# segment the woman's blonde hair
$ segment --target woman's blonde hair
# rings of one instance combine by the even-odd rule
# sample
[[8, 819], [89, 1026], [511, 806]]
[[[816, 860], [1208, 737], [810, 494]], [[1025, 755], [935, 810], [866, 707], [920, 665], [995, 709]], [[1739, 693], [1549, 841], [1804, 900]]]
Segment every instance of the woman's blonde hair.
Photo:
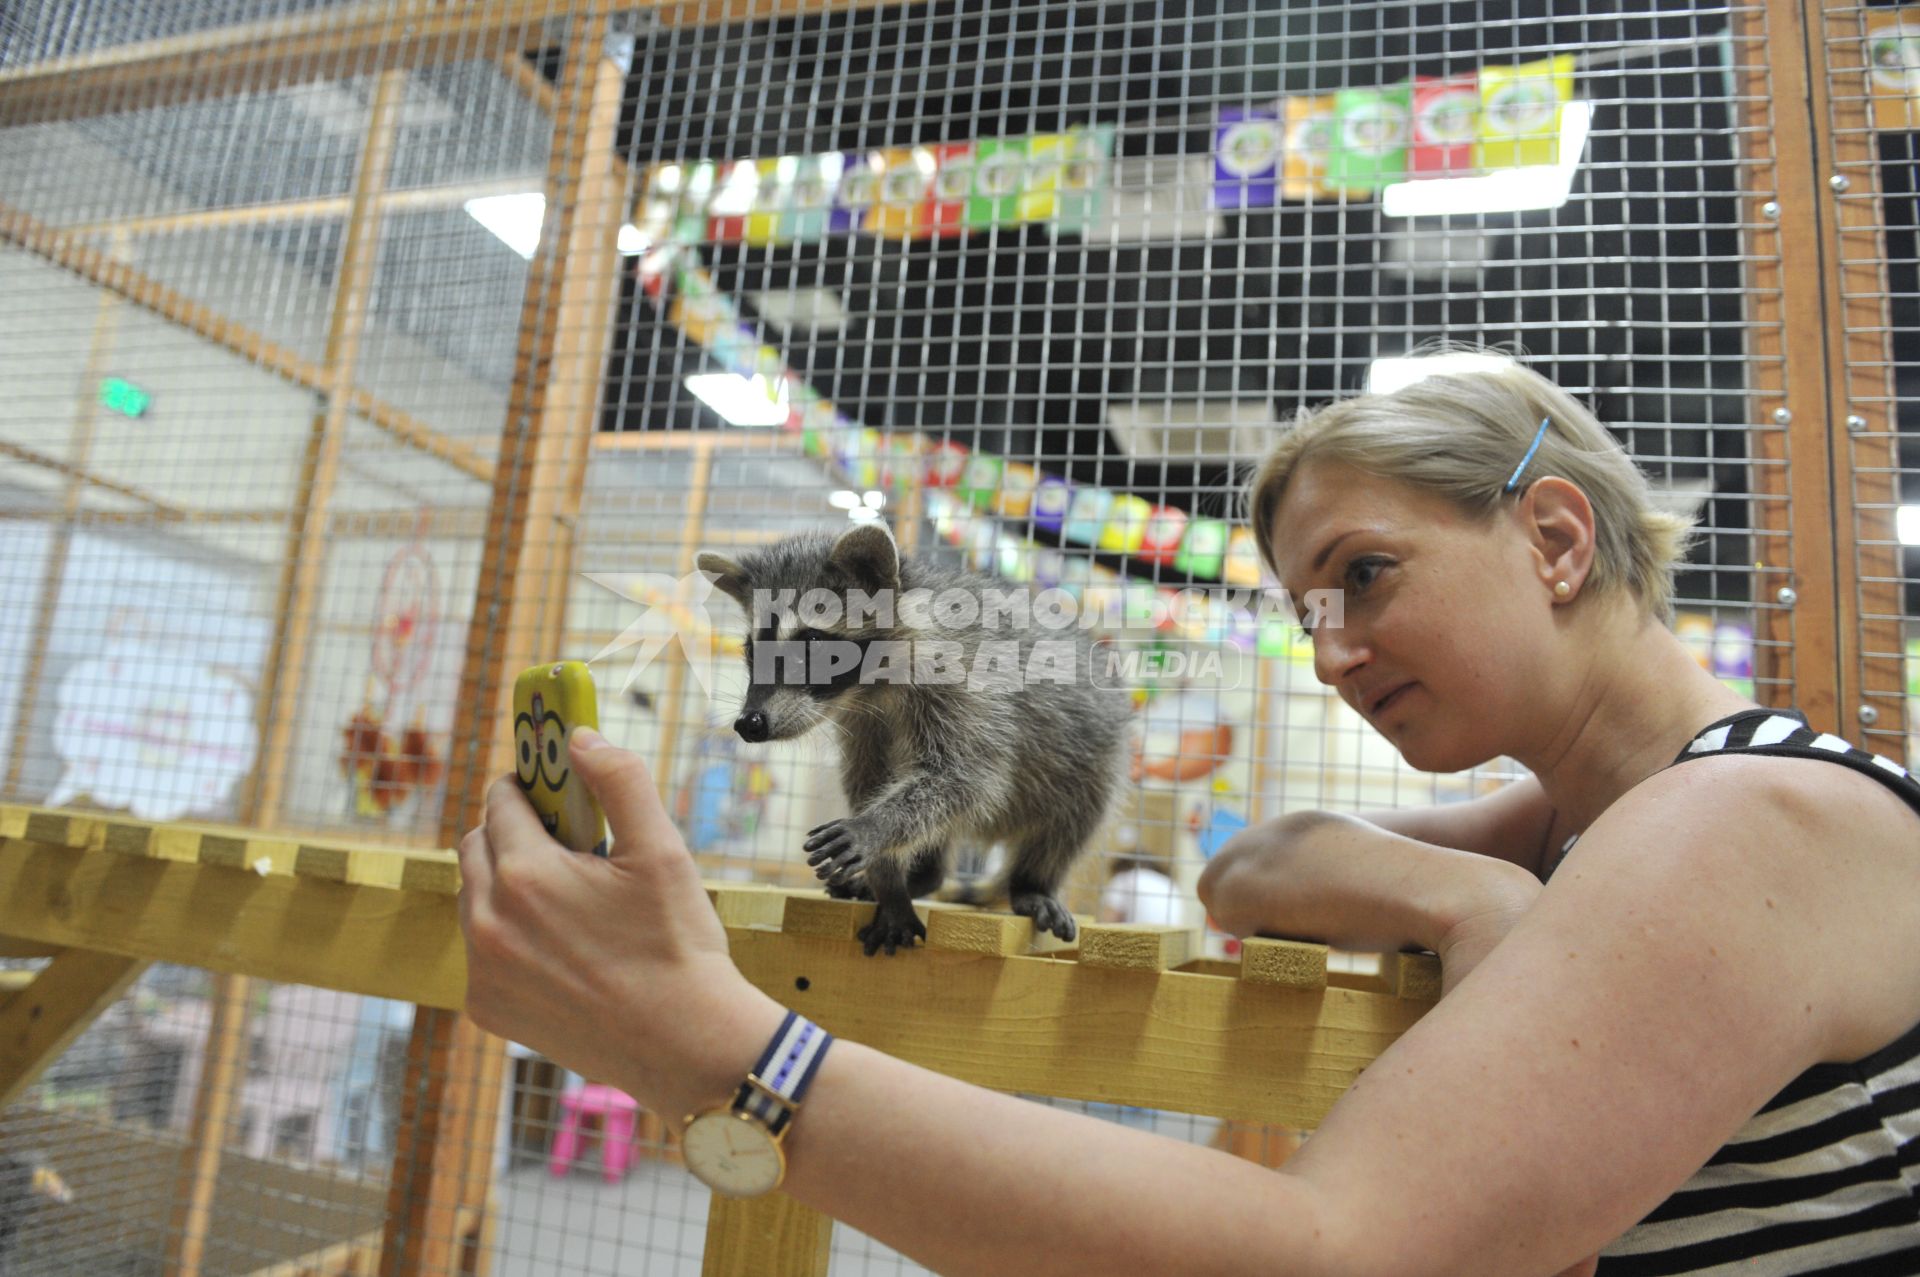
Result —
[[1604, 593], [1626, 588], [1650, 615], [1671, 621], [1674, 569], [1690, 545], [1692, 520], [1657, 509], [1650, 484], [1618, 443], [1583, 404], [1545, 378], [1516, 363], [1496, 370], [1436, 374], [1388, 394], [1367, 394], [1301, 412], [1257, 471], [1248, 492], [1250, 522], [1263, 560], [1278, 573], [1272, 537], [1274, 519], [1293, 473], [1308, 459], [1336, 461], [1373, 476], [1403, 482], [1445, 497], [1467, 513], [1489, 520], [1508, 494], [1505, 489], [1545, 418], [1550, 422], [1513, 495], [1541, 477], [1557, 476], [1578, 485], [1594, 507], [1596, 550], [1586, 588]]

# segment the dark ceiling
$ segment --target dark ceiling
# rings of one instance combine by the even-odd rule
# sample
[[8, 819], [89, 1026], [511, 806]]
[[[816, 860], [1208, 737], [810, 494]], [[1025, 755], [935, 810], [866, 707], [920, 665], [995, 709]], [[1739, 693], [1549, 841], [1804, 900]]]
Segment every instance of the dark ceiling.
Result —
[[[845, 330], [791, 336], [767, 326], [762, 335], [847, 416], [871, 425], [922, 429], [1009, 457], [1043, 457], [1068, 477], [1216, 513], [1233, 478], [1226, 467], [1165, 464], [1125, 455], [1105, 427], [1107, 405], [1141, 399], [1269, 400], [1278, 415], [1359, 387], [1369, 361], [1435, 336], [1522, 344], [1540, 370], [1583, 392], [1648, 468], [1667, 480], [1712, 479], [1705, 561], [1731, 568], [1682, 583], [1692, 598], [1744, 599], [1752, 554], [1745, 460], [1747, 406], [1735, 119], [1724, 62], [1759, 63], [1759, 45], [1720, 43], [1728, 18], [1719, 6], [1683, 12], [1609, 0], [1401, 5], [1160, 3], [1020, 5], [950, 0], [723, 28], [641, 33], [619, 145], [638, 170], [658, 160], [753, 158], [1051, 132], [1090, 122], [1119, 123], [1119, 157], [1208, 155], [1214, 109], [1296, 93], [1385, 84], [1565, 51], [1592, 55], [1579, 87], [1597, 110], [1573, 198], [1558, 211], [1446, 219], [1480, 233], [1474, 258], [1443, 272], [1410, 272], [1392, 261], [1407, 226], [1369, 202], [1325, 203], [1225, 214], [1224, 233], [1197, 241], [1090, 246], [1035, 225], [954, 239], [901, 242], [854, 235], [796, 247], [702, 246], [718, 285], [739, 300], [756, 291], [819, 287], [838, 293], [851, 317]], [[679, 429], [714, 423], [680, 378], [718, 368], [635, 294], [630, 264], [608, 378], [606, 429]], [[1920, 305], [1914, 270], [1915, 180], [1911, 137], [1891, 135], [1886, 197], [1899, 363], [1919, 368]], [[1906, 466], [1920, 470], [1920, 433], [1904, 441]], [[1662, 42], [1607, 65], [1608, 50]], [[1920, 379], [1901, 397], [1920, 403]]]

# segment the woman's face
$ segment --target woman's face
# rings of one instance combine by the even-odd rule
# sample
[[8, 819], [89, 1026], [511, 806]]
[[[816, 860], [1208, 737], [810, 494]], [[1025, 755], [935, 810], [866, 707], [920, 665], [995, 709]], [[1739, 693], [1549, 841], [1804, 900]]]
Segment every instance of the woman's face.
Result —
[[1298, 606], [1309, 590], [1339, 590], [1344, 598], [1342, 625], [1320, 624], [1311, 631], [1317, 676], [1397, 747], [1410, 765], [1428, 771], [1460, 771], [1514, 751], [1514, 726], [1544, 707], [1528, 707], [1518, 689], [1542, 686], [1535, 679], [1553, 649], [1553, 623], [1530, 543], [1511, 516], [1477, 522], [1444, 499], [1405, 484], [1373, 477], [1337, 463], [1310, 460], [1294, 472], [1270, 531], [1282, 583]]

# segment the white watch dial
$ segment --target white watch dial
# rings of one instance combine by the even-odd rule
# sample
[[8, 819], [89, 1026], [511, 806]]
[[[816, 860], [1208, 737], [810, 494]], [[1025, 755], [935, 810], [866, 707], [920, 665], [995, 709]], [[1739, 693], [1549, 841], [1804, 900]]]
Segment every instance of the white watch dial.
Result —
[[731, 1196], [756, 1196], [770, 1191], [781, 1181], [785, 1156], [776, 1141], [759, 1124], [730, 1112], [700, 1114], [684, 1131], [682, 1141], [684, 1161], [690, 1171], [715, 1191]]

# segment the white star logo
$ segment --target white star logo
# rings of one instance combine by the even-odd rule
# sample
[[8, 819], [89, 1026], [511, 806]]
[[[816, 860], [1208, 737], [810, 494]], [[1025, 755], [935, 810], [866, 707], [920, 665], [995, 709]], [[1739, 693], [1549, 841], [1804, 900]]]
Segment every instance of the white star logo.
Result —
[[713, 582], [698, 569], [679, 580], [662, 573], [623, 574], [581, 573], [589, 580], [619, 596], [643, 605], [643, 612], [589, 660], [590, 664], [630, 647], [638, 648], [619, 690], [626, 691], [640, 671], [677, 636], [684, 662], [703, 693], [711, 699], [714, 687], [715, 642], [712, 622], [704, 604], [714, 590]]

